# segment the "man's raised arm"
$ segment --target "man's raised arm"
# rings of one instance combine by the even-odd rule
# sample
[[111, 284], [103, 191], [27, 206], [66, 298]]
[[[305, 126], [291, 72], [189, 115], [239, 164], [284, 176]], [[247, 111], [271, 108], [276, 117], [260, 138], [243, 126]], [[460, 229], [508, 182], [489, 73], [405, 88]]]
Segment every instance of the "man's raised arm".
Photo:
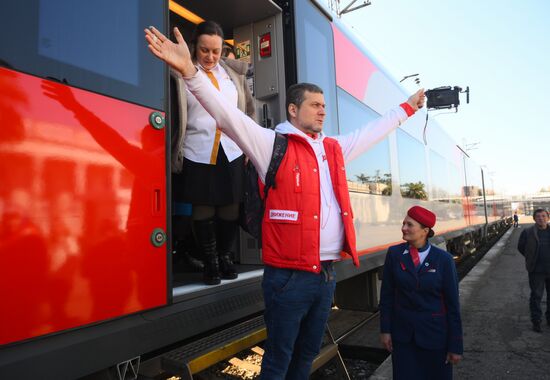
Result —
[[380, 117], [368, 123], [364, 126], [348, 134], [336, 137], [342, 148], [346, 163], [356, 158], [383, 139], [391, 132], [403, 123], [419, 109], [423, 107], [425, 99], [424, 90], [420, 89], [408, 98], [407, 102], [403, 103], [398, 107], [393, 108]]
[[177, 43], [174, 43], [154, 27], [149, 27], [145, 32], [145, 37], [148, 43], [149, 50], [157, 57], [181, 73], [189, 89], [205, 109], [216, 121], [219, 128], [239, 146], [252, 161], [261, 178], [264, 179], [272, 153], [275, 134], [272, 130], [262, 128], [235, 106], [228, 103], [226, 99], [212, 86], [208, 78], [193, 64], [187, 44], [178, 29], [174, 27], [174, 33]]

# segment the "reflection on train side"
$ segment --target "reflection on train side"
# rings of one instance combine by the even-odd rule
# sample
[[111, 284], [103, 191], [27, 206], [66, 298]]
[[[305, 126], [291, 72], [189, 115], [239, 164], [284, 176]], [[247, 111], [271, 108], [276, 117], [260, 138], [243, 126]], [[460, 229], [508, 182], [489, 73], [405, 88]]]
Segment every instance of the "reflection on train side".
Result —
[[[139, 244], [142, 253], [154, 224], [163, 225], [164, 221], [159, 212], [151, 209], [151, 187], [164, 181], [164, 136], [147, 125], [149, 111], [134, 105], [125, 105], [127, 112], [112, 113], [118, 102], [112, 99], [107, 107], [91, 107], [94, 98], [87, 93], [25, 75], [8, 73], [0, 69], [0, 91], [0, 111], [6, 107], [5, 100], [16, 96], [20, 102], [10, 101], [11, 111], [15, 117], [11, 123], [3, 120], [3, 132], [0, 142], [0, 261], [0, 294], [5, 312], [1, 313], [0, 324], [7, 325], [7, 321], [20, 321], [12, 328], [7, 340], [16, 340], [130, 313], [166, 302], [163, 282], [155, 281], [163, 288], [151, 287], [150, 276], [143, 269], [166, 264], [163, 255], [151, 256], [152, 246], [147, 254], [139, 254], [135, 244]], [[18, 289], [16, 297], [9, 289]]]

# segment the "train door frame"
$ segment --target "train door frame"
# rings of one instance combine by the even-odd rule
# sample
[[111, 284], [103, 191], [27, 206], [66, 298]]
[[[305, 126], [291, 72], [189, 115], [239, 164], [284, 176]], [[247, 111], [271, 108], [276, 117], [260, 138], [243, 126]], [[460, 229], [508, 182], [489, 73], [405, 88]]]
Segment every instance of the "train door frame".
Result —
[[[176, 13], [174, 3], [181, 7], [179, 3], [170, 0], [171, 13], [169, 23], [170, 31], [175, 25], [186, 31], [185, 35], [189, 36], [194, 22], [206, 19], [212, 19], [221, 25], [227, 41], [228, 37], [233, 39], [234, 46], [249, 46], [250, 56], [237, 56], [242, 60], [249, 60], [253, 69], [252, 89], [256, 111], [256, 121], [265, 127], [274, 128], [276, 124], [286, 119], [285, 106], [286, 72], [285, 68], [287, 56], [292, 55], [285, 47], [287, 33], [283, 29], [283, 10], [274, 2], [266, 0], [247, 5], [251, 12], [243, 12], [242, 9], [246, 9], [246, 2], [242, 0], [225, 1], [217, 7], [208, 6], [208, 2], [184, 2], [185, 10], [193, 13], [199, 19], [185, 18], [180, 13]], [[244, 266], [251, 265], [255, 266], [262, 265], [260, 248], [256, 239], [241, 230], [239, 242], [235, 248], [238, 253], [237, 261]], [[261, 37], [269, 36], [270, 52], [266, 55], [260, 54], [259, 46]], [[173, 281], [174, 303], [183, 300], [186, 292]], [[205, 286], [204, 292], [208, 292], [210, 286]], [[171, 275], [175, 274], [172, 268]]]

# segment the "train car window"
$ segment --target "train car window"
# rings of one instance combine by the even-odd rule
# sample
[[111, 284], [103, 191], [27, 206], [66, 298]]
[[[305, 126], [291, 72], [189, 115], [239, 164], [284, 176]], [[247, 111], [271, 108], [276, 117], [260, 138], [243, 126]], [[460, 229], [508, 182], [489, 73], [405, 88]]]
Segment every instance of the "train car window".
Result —
[[466, 192], [468, 196], [477, 197], [482, 195], [482, 186], [481, 171], [478, 165], [469, 159], [466, 158], [466, 174], [467, 188]]
[[143, 36], [143, 29], [149, 25], [157, 25], [162, 29], [164, 22], [164, 0], [97, 0], [92, 2], [68, 0], [22, 0], [15, 2], [2, 2], [0, 6], [0, 32], [11, 41], [0, 45], [0, 65], [29, 74], [62, 82], [74, 86], [157, 109], [164, 110], [164, 65], [148, 52]]
[[410, 198], [424, 200], [428, 200], [428, 191], [427, 187], [428, 179], [426, 164], [426, 159], [425, 148], [423, 144], [399, 128], [397, 131], [397, 139], [399, 170], [399, 177], [401, 195], [406, 198]]
[[447, 163], [446, 159], [432, 150], [430, 150], [431, 187], [430, 190], [430, 199], [442, 202], [449, 202], [450, 198], [450, 184]]
[[314, 83], [323, 89], [327, 112], [324, 132], [330, 135], [338, 134], [337, 113], [336, 86], [333, 33], [330, 23], [320, 10], [308, 1], [295, 1], [296, 41], [298, 81]]
[[465, 176], [466, 184], [463, 188], [463, 194], [469, 197], [469, 203], [474, 207], [470, 212], [471, 219], [474, 224], [478, 223], [482, 223], [486, 220], [484, 219], [485, 211], [483, 201], [483, 182], [481, 176], [481, 170], [479, 166], [469, 158], [465, 157], [464, 159], [466, 163], [466, 174]]
[[[357, 192], [380, 195], [391, 195], [392, 191], [391, 182], [391, 172], [389, 146], [387, 137], [356, 159], [347, 164], [346, 170], [349, 190], [353, 192]], [[338, 110], [340, 130], [341, 134], [349, 133], [356, 129], [361, 127], [371, 120], [375, 119], [380, 116], [370, 108], [343, 90], [338, 88], [337, 92], [338, 96]]]
[[448, 173], [450, 173], [449, 179], [450, 181], [450, 199], [451, 203], [462, 203], [464, 177], [462, 169], [448, 160]]

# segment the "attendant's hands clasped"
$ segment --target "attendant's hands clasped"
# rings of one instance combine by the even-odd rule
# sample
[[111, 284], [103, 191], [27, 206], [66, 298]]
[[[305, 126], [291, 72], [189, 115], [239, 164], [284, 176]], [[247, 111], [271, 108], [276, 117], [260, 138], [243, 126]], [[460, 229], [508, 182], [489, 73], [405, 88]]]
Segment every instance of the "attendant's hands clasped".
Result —
[[449, 352], [448, 351], [446, 359], [446, 363], [450, 363], [454, 365], [458, 364], [462, 359], [462, 355], [457, 354]]
[[178, 71], [185, 77], [190, 77], [194, 75], [197, 70], [193, 64], [187, 44], [177, 27], [174, 29], [174, 33], [177, 43], [174, 43], [162, 33], [152, 26], [145, 30], [145, 37], [148, 43], [148, 47], [151, 52], [160, 59]]
[[390, 354], [393, 350], [393, 348], [391, 334], [387, 333], [381, 333], [380, 336], [380, 341], [386, 350], [390, 352]]

